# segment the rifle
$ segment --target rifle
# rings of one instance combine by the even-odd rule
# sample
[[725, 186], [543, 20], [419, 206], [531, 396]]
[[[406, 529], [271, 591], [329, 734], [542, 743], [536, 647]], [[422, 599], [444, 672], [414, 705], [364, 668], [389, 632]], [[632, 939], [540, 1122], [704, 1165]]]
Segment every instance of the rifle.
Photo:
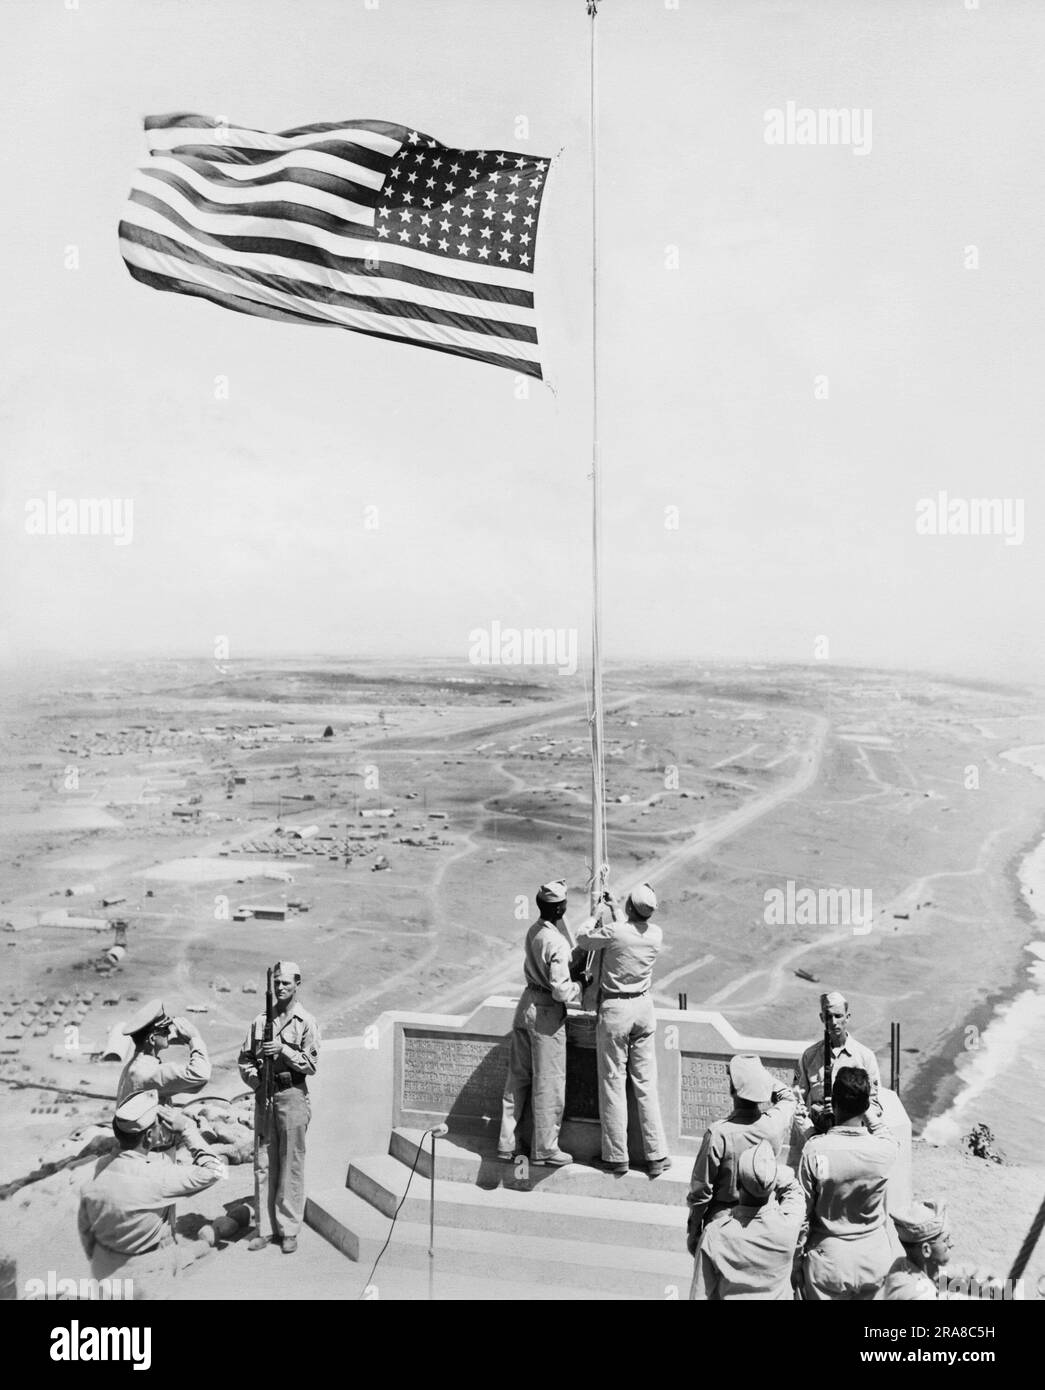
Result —
[[832, 1087], [833, 1083], [831, 1054], [830, 1025], [825, 1023], [823, 1046], [824, 1047], [823, 1082], [823, 1107], [817, 1132], [827, 1132], [833, 1125]]
[[[267, 973], [265, 1023], [262, 1040], [266, 1043], [274, 1040], [274, 1015], [273, 970], [269, 967]], [[266, 1114], [270, 1110], [274, 1089], [274, 1074], [273, 1059], [263, 1055], [262, 1064], [262, 1089], [263, 1109]]]

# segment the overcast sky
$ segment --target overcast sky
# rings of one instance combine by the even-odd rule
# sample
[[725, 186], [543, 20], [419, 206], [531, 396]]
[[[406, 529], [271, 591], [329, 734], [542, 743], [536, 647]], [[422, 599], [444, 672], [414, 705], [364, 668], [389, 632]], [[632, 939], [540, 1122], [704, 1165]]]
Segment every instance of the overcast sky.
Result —
[[[588, 628], [590, 419], [590, 169], [588, 145], [588, 25], [582, 0], [281, 0], [79, 0], [79, 7], [7, 0], [2, 81], [5, 139], [3, 600], [6, 657], [162, 652], [209, 657], [220, 634], [235, 656], [325, 651], [337, 655], [437, 655], [466, 660], [474, 627]], [[1042, 426], [1045, 5], [988, 3], [710, 0], [603, 0], [599, 23], [600, 375], [605, 537], [605, 641], [608, 657], [811, 661], [820, 634], [836, 660], [1045, 680]], [[115, 232], [134, 166], [144, 158], [143, 116], [189, 110], [272, 131], [326, 119], [377, 117], [414, 126], [451, 145], [558, 155], [544, 195], [534, 284], [549, 380], [520, 401], [511, 372], [360, 335], [259, 321], [133, 283], [120, 260]], [[26, 501], [57, 496], [134, 499], [134, 540], [25, 534]], [[1006, 497], [1024, 502], [1024, 538], [916, 535], [916, 504], [942, 490], [953, 498]], [[872, 110], [871, 149], [766, 144], [765, 112], [796, 106]], [[229, 399], [215, 400], [216, 377], [228, 377]]]

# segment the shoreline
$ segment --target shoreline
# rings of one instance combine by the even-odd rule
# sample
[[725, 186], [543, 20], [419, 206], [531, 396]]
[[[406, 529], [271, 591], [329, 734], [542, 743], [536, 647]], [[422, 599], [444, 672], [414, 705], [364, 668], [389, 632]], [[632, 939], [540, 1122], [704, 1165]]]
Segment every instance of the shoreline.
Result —
[[[984, 999], [974, 1006], [960, 1023], [946, 1034], [934, 1052], [919, 1066], [908, 1086], [901, 1085], [903, 1103], [911, 1119], [913, 1134], [920, 1138], [931, 1121], [942, 1121], [959, 1102], [975, 1078], [962, 1072], [961, 1060], [968, 1052], [966, 1041], [970, 1027], [982, 1038], [990, 1027], [1002, 1021], [1020, 999], [1034, 990], [1034, 952], [1029, 949], [1036, 941], [1045, 940], [1045, 917], [1035, 911], [1028, 901], [1024, 867], [1033, 856], [1041, 855], [1045, 846], [1045, 818], [1032, 838], [1007, 858], [1002, 875], [1010, 889], [1015, 915], [1028, 928], [1009, 982], [994, 988]], [[1027, 747], [1007, 750], [1000, 755], [1045, 779], [1045, 767], [1010, 755], [1030, 751]], [[969, 1115], [960, 1122], [963, 1138], [976, 1120]], [[976, 1087], [980, 1097], [999, 1079], [997, 1071], [987, 1084]], [[953, 1143], [935, 1141], [939, 1147], [954, 1147]], [[995, 1135], [1005, 1148], [1004, 1136]]]

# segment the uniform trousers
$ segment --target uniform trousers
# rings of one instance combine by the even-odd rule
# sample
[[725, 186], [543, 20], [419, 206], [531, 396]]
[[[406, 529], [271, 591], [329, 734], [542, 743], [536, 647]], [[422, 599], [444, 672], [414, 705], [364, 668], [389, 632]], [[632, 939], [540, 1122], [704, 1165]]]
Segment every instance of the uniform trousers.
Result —
[[666, 1157], [666, 1151], [657, 1090], [656, 1041], [656, 1016], [649, 992], [639, 996], [617, 999], [605, 998], [600, 1002], [596, 1034], [597, 1062], [602, 1133], [602, 1159], [608, 1163], [619, 1164], [628, 1162], [628, 1123], [627, 1084], [630, 1079], [635, 1098], [644, 1155], [647, 1161]]
[[883, 1225], [852, 1237], [828, 1236], [806, 1250], [804, 1265], [804, 1298], [809, 1301], [872, 1301], [880, 1297], [883, 1282], [894, 1260], [894, 1252], [886, 1229]]
[[508, 1074], [502, 1104], [502, 1115], [498, 1149], [505, 1153], [514, 1151], [517, 1143], [517, 1130], [529, 1102], [532, 1110], [533, 1135], [530, 1155], [535, 1162], [551, 1157], [559, 1149], [559, 1133], [564, 1113], [566, 1072], [566, 1006], [527, 986], [517, 1005], [510, 1042]]
[[141, 1254], [129, 1255], [112, 1250], [100, 1244], [95, 1244], [90, 1261], [92, 1277], [97, 1280], [120, 1280], [124, 1290], [129, 1280], [133, 1288], [133, 1300], [162, 1300], [170, 1297], [170, 1286], [179, 1269], [178, 1247], [170, 1237], [166, 1237], [160, 1246]]
[[258, 1236], [270, 1238], [274, 1235], [280, 1239], [297, 1236], [304, 1217], [305, 1193], [304, 1175], [305, 1157], [305, 1138], [311, 1114], [310, 1100], [305, 1089], [291, 1086], [273, 1093], [271, 1108], [267, 1117], [260, 1102], [255, 1107], [255, 1204]]

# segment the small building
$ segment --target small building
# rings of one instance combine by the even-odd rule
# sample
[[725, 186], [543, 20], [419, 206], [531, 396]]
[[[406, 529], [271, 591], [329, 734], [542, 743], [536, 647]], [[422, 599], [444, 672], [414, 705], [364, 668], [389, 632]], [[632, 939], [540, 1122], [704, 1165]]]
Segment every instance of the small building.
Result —
[[319, 831], [318, 825], [309, 825], [302, 827], [289, 827], [286, 832], [289, 838], [304, 840], [308, 840], [313, 838], [318, 835]]
[[253, 906], [247, 909], [256, 920], [271, 921], [285, 921], [287, 916], [285, 906], [262, 906]]

